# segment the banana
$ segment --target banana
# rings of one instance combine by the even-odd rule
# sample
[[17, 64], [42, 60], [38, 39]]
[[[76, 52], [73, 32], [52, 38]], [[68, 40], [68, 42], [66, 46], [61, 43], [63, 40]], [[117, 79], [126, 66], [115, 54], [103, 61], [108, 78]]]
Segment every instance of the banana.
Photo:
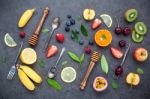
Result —
[[42, 81], [42, 79], [34, 70], [27, 66], [23, 66], [21, 64], [19, 68], [23, 70], [28, 77], [32, 80], [37, 83], [41, 83]]
[[27, 76], [21, 69], [17, 68], [18, 72], [18, 75], [21, 82], [28, 90], [33, 91], [35, 88], [35, 86]]
[[34, 7], [33, 9], [29, 9], [24, 12], [21, 17], [18, 23], [18, 27], [21, 28], [23, 28], [25, 26], [32, 16], [36, 9]]
[[96, 15], [95, 10], [87, 8], [88, 9], [84, 9], [83, 14], [84, 19], [88, 21], [90, 21], [94, 19], [95, 15]]

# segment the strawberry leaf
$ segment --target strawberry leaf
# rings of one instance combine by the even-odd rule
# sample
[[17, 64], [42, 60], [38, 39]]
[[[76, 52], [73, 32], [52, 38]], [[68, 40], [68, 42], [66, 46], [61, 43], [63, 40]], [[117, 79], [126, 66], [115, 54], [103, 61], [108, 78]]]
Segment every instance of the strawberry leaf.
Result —
[[47, 81], [48, 85], [56, 89], [57, 90], [61, 90], [62, 88], [60, 84], [55, 80], [53, 79], [47, 78]]
[[105, 56], [103, 54], [101, 57], [101, 65], [102, 71], [106, 74], [108, 74], [108, 64]]
[[86, 28], [83, 24], [81, 24], [80, 29], [82, 34], [86, 37], [88, 36], [88, 32]]

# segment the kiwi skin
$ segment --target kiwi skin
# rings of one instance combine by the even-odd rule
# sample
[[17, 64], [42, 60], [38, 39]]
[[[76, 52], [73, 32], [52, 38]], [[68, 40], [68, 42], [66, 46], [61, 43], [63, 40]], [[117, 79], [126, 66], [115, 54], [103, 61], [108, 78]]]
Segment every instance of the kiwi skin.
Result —
[[[141, 43], [144, 39], [144, 36], [137, 33], [136, 32], [134, 29], [132, 32], [132, 40], [137, 43]], [[136, 35], [139, 35], [139, 38], [136, 38]]]
[[[134, 22], [136, 20], [138, 16], [138, 11], [135, 9], [130, 9], [126, 10], [126, 11], [124, 15], [126, 21], [130, 23]], [[129, 16], [131, 13], [135, 13], [134, 17], [131, 19], [130, 20]]]

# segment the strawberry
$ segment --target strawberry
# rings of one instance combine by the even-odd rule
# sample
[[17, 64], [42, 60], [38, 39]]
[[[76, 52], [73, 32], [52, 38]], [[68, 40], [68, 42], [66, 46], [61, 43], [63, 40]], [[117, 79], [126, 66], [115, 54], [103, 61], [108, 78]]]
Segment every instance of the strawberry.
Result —
[[57, 46], [53, 45], [51, 45], [50, 47], [49, 45], [47, 52], [46, 57], [49, 58], [55, 55], [56, 53], [57, 55], [58, 50]]
[[96, 20], [95, 18], [91, 25], [91, 27], [94, 31], [96, 29], [101, 25], [102, 21], [100, 19], [96, 18]]
[[64, 35], [65, 34], [59, 33], [56, 34], [56, 39], [59, 43], [63, 43], [65, 38]]
[[117, 48], [111, 47], [110, 49], [112, 54], [115, 58], [120, 59], [123, 57], [123, 52]]

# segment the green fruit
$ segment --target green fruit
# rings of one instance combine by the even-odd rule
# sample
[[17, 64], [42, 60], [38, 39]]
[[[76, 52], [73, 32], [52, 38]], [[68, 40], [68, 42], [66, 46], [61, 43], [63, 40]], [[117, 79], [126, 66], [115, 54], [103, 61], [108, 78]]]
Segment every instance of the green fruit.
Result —
[[135, 28], [134, 26], [136, 33], [137, 33], [141, 35], [142, 35], [146, 34], [147, 30], [147, 26], [142, 22], [138, 22], [135, 24]]
[[136, 20], [138, 16], [138, 11], [135, 9], [130, 9], [126, 11], [125, 14], [125, 18], [127, 22], [132, 22]]
[[143, 35], [139, 35], [139, 34], [134, 31], [136, 30], [133, 30], [132, 33], [132, 40], [137, 43], [139, 43], [143, 41], [144, 40], [144, 36]]

